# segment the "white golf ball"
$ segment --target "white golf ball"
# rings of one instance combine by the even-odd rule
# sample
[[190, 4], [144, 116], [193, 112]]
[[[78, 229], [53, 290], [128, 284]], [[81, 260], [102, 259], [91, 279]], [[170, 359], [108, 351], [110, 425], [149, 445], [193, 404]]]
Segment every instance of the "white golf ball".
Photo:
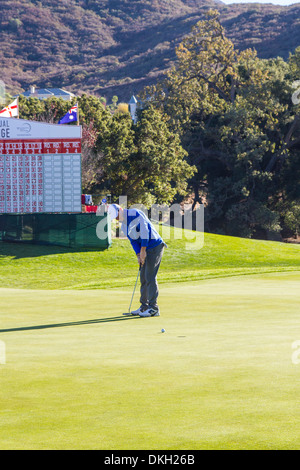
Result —
[[165, 331], [164, 327], [163, 329], [162, 327], [161, 332], [164, 333]]

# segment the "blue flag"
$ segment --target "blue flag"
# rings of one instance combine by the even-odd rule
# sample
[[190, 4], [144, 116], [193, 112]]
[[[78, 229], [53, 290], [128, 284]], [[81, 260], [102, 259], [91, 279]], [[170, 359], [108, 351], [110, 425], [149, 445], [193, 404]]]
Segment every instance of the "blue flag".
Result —
[[78, 112], [78, 108], [77, 105], [75, 105], [62, 117], [58, 123], [59, 124], [65, 124], [73, 122], [76, 122], [78, 118], [77, 116]]

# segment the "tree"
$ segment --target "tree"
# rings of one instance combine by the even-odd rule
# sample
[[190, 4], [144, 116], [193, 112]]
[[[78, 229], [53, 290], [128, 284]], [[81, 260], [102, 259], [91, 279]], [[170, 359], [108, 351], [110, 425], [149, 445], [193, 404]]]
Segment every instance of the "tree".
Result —
[[33, 98], [20, 97], [20, 117], [27, 119], [45, 122], [57, 122], [77, 101], [79, 109], [80, 123], [82, 127], [82, 177], [83, 189], [93, 193], [107, 190], [116, 198], [122, 195], [127, 195], [130, 202], [150, 205], [154, 202], [163, 203], [171, 202], [176, 194], [185, 194], [188, 179], [192, 176], [194, 170], [185, 160], [186, 153], [182, 148], [179, 137], [168, 129], [165, 116], [159, 111], [153, 108], [149, 108], [142, 112], [138, 124], [134, 125], [127, 107], [119, 105], [119, 110], [112, 114], [110, 110], [105, 107], [101, 98], [84, 94], [69, 102], [55, 98], [40, 100]]
[[[257, 59], [256, 50], [236, 51], [231, 41], [227, 38], [219, 20], [219, 12], [210, 9], [206, 19], [197, 23], [176, 50], [177, 58], [175, 65], [163, 81], [152, 87], [146, 88], [142, 96], [145, 102], [155, 106], [169, 116], [168, 124], [173, 131], [179, 133], [183, 147], [188, 153], [187, 161], [198, 169], [189, 181], [190, 191], [194, 193], [194, 203], [202, 202], [206, 204], [206, 228], [212, 231], [234, 235], [251, 237], [258, 233], [276, 232], [282, 228], [284, 223], [279, 201], [287, 197], [288, 191], [286, 184], [288, 166], [294, 166], [299, 149], [299, 115], [291, 100], [292, 67], [298, 67], [298, 58], [290, 57], [290, 65], [281, 59], [265, 60]], [[297, 186], [296, 180], [290, 175], [293, 187]]]
[[108, 123], [106, 130], [98, 139], [98, 153], [99, 163], [103, 169], [103, 177], [98, 186], [105, 185], [110, 191], [113, 197], [127, 196], [129, 203], [142, 203], [149, 206], [153, 203], [168, 203], [172, 201], [176, 193], [184, 194], [187, 186], [187, 180], [192, 174], [194, 170], [184, 159], [186, 153], [181, 146], [178, 136], [169, 131], [165, 118], [160, 112], [151, 107], [142, 112], [137, 125], [134, 125], [129, 114], [116, 113]]

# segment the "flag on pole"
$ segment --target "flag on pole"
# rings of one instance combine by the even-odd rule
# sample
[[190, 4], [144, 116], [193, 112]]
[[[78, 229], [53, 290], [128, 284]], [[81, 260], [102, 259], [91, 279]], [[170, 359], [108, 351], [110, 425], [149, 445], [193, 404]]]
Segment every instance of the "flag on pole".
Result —
[[0, 117], [18, 117], [19, 115], [18, 98], [16, 98], [11, 104], [4, 108], [0, 111]]
[[62, 117], [58, 123], [59, 124], [65, 124], [78, 121], [78, 105], [76, 104]]

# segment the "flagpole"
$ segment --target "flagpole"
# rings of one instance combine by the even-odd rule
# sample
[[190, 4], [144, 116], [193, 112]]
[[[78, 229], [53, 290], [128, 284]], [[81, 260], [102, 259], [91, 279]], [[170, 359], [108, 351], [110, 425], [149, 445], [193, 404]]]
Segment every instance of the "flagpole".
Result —
[[79, 110], [78, 101], [77, 104], [77, 124], [79, 127]]
[[19, 95], [17, 98], [17, 108], [18, 112], [17, 119], [19, 119]]

